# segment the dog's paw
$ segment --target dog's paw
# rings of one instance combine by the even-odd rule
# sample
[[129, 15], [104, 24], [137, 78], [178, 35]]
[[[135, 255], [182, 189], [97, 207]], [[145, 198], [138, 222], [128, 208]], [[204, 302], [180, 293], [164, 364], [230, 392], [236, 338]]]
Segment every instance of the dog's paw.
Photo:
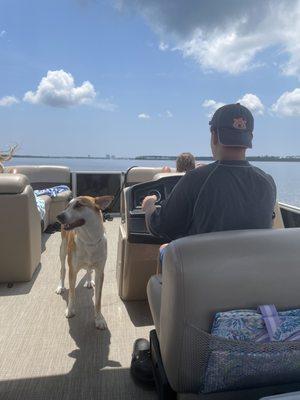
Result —
[[92, 280], [90, 281], [86, 281], [84, 285], [84, 287], [91, 289], [92, 288], [95, 286], [95, 282]]
[[55, 291], [56, 294], [61, 294], [65, 291], [65, 287], [60, 286], [59, 285]]
[[69, 308], [69, 306], [66, 310], [65, 314], [66, 318], [71, 318], [75, 316], [75, 310], [73, 308]]
[[101, 315], [102, 316], [95, 317], [95, 327], [98, 329], [103, 330], [107, 329], [107, 325], [105, 320], [103, 316]]

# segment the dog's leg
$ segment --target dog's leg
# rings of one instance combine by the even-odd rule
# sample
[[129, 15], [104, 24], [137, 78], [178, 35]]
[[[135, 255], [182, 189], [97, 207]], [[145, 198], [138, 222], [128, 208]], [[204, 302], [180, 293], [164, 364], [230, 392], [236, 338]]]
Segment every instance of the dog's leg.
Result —
[[70, 264], [69, 267], [69, 289], [68, 306], [66, 310], [66, 317], [69, 318], [75, 316], [75, 291], [77, 272], [73, 267], [74, 266]]
[[84, 287], [91, 289], [92, 288], [95, 286], [95, 282], [92, 279], [92, 271], [90, 270], [88, 270], [86, 274], [86, 279], [87, 279], [84, 285]]
[[97, 329], [106, 329], [107, 325], [103, 316], [101, 312], [101, 302], [102, 288], [104, 279], [104, 275], [103, 268], [96, 268], [95, 271], [95, 325]]
[[62, 238], [62, 240], [60, 248], [60, 258], [61, 264], [60, 277], [60, 281], [56, 291], [57, 294], [61, 294], [65, 289], [64, 283], [65, 279], [66, 270], [65, 265], [67, 250], [67, 242], [66, 238]]

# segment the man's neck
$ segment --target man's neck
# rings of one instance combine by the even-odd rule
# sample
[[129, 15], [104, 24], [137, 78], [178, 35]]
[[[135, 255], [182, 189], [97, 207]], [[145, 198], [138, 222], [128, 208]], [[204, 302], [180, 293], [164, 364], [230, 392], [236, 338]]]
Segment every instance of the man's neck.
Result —
[[240, 148], [227, 148], [219, 152], [217, 159], [217, 160], [222, 161], [245, 161], [246, 159], [246, 154], [245, 156], [246, 149]]
[[222, 156], [217, 158], [219, 159], [217, 160], [222, 161], [246, 161], [246, 158], [245, 157], [241, 157], [227, 156]]

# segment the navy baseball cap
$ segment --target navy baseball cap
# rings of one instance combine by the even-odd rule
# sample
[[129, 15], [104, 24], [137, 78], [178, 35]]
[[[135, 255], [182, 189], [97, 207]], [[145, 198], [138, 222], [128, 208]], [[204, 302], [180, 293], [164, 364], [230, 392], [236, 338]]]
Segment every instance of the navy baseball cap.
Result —
[[216, 110], [209, 124], [213, 130], [217, 133], [219, 142], [222, 146], [252, 148], [252, 134], [254, 127], [254, 119], [252, 113], [244, 106], [238, 103], [234, 104], [225, 105]]

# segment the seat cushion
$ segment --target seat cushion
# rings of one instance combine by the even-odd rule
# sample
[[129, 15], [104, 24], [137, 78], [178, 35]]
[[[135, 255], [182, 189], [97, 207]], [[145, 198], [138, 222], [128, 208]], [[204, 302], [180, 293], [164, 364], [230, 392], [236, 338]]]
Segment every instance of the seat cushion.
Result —
[[11, 171], [15, 174], [21, 174], [25, 175], [29, 179], [30, 183], [34, 190], [39, 189], [43, 189], [63, 184], [70, 186], [71, 174], [69, 168], [65, 166], [37, 165], [27, 165], [23, 166], [19, 165], [20, 166], [13, 166], [9, 167], [9, 171]]
[[63, 203], [69, 202], [72, 198], [72, 192], [69, 190], [67, 190], [67, 191], [59, 193], [57, 196], [51, 198], [52, 202], [65, 202]]

